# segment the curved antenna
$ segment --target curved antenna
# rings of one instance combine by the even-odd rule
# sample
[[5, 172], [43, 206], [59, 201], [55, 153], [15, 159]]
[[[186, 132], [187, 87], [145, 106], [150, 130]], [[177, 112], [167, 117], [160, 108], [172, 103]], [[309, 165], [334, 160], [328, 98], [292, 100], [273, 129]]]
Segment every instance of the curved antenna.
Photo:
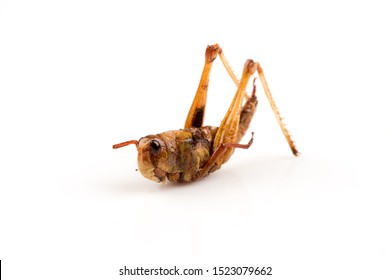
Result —
[[128, 141], [120, 143], [113, 145], [113, 149], [117, 149], [123, 147], [133, 144], [137, 145], [138, 147], [138, 141], [136, 140], [132, 140]]

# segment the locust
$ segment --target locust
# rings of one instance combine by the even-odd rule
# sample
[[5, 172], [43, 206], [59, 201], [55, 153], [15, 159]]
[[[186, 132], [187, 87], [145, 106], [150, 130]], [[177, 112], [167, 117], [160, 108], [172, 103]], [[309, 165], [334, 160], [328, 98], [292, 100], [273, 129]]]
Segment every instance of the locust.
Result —
[[[113, 145], [114, 150], [134, 143], [138, 152], [138, 169], [144, 177], [159, 183], [166, 183], [167, 181], [183, 183], [196, 181], [207, 176], [218, 169], [229, 160], [236, 149], [248, 149], [253, 142], [253, 131], [251, 138], [247, 144], [239, 144], [248, 128], [255, 113], [258, 102], [256, 95], [255, 74], [257, 74], [273, 112], [293, 154], [298, 157], [299, 153], [287, 129], [275, 104], [259, 62], [249, 59], [244, 64], [241, 79], [237, 79], [224, 54], [219, 44], [208, 45], [205, 52], [205, 62], [198, 88], [187, 116], [183, 129], [166, 131], [161, 133], [148, 135], [137, 140], [132, 140]], [[213, 63], [218, 56], [232, 80], [237, 85], [237, 89], [232, 101], [219, 127], [211, 126], [203, 126], [203, 122], [208, 91], [209, 79]], [[253, 89], [251, 94], [247, 94], [246, 90], [249, 82], [253, 76]]]

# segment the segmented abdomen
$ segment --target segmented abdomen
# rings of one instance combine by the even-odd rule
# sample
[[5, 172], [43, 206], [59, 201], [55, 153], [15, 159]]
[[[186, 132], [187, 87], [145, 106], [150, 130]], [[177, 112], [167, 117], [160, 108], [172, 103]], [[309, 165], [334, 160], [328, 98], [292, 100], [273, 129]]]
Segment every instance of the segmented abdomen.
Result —
[[200, 169], [206, 164], [213, 152], [213, 141], [218, 128], [218, 127], [205, 126], [200, 128], [190, 128], [179, 130], [168, 131], [157, 135], [162, 138], [167, 146], [169, 153], [168, 161], [169, 169], [167, 176], [170, 181], [185, 182], [190, 182], [197, 179], [197, 175]]

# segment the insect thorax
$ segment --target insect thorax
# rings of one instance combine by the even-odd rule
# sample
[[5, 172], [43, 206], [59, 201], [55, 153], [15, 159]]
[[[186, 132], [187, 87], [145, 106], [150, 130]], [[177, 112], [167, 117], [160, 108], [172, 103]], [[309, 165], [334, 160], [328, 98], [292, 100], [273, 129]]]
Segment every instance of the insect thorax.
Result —
[[199, 128], [190, 128], [179, 130], [168, 131], [157, 135], [160, 139], [164, 141], [168, 151], [166, 162], [161, 162], [159, 167], [164, 168], [167, 172], [167, 179], [171, 181], [188, 182], [196, 180], [198, 172], [208, 161], [213, 151], [213, 141], [218, 128], [216, 127], [206, 126]]

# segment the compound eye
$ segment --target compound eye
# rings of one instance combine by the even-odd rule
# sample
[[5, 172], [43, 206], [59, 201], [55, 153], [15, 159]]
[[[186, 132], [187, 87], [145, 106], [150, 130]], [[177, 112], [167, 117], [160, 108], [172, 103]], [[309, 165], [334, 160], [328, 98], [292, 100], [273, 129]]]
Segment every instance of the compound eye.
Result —
[[160, 152], [161, 148], [160, 143], [156, 140], [152, 140], [150, 143], [151, 151], [154, 156], [155, 156]]

